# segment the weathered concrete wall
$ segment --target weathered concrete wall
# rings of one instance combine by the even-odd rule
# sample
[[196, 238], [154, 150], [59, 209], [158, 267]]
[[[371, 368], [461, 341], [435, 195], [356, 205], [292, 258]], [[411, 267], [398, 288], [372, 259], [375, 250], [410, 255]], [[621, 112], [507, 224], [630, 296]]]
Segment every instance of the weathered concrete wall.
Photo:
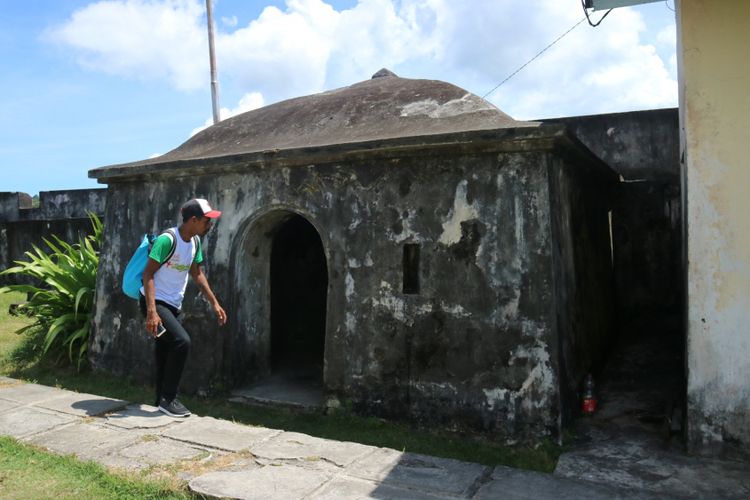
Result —
[[[419, 148], [417, 153], [366, 153], [347, 160], [286, 165], [281, 161], [238, 163], [220, 175], [208, 175], [212, 162], [205, 162], [193, 177], [150, 174], [149, 181], [110, 183], [105, 221], [106, 238], [97, 287], [97, 309], [90, 353], [96, 367], [149, 381], [152, 373], [152, 344], [143, 329], [136, 302], [121, 296], [118, 279], [139, 234], [173, 224], [180, 202], [191, 196], [205, 196], [225, 212], [204, 242], [208, 257], [206, 272], [217, 295], [229, 311], [230, 324], [218, 329], [209, 307], [190, 286], [185, 304], [194, 344], [183, 388], [188, 391], [210, 390], [213, 384], [232, 385], [268, 374], [269, 368], [269, 258], [274, 229], [293, 213], [303, 215], [318, 231], [326, 254], [328, 281], [324, 380], [330, 397], [372, 414], [413, 418], [488, 429], [518, 439], [560, 435], [559, 344], [555, 306], [553, 247], [550, 191], [551, 143], [522, 151], [487, 150], [487, 145]], [[420, 292], [414, 295], [402, 293], [403, 245], [420, 245]]]
[[613, 236], [615, 247], [615, 275], [617, 302], [619, 317], [625, 321], [640, 316], [664, 313], [674, 313], [680, 318], [684, 305], [684, 281], [682, 261], [682, 222], [680, 194], [681, 190], [678, 182], [645, 182], [620, 183], [613, 201]]
[[[556, 435], [558, 404], [554, 325], [549, 306], [552, 294], [548, 184], [543, 153], [443, 159], [438, 157], [402, 164], [398, 172], [384, 172], [368, 199], [352, 185], [346, 203], [360, 214], [357, 227], [340, 223], [343, 241], [360, 241], [373, 251], [358, 266], [362, 250], [354, 246], [346, 250], [349, 263], [345, 280], [349, 288], [343, 298], [349, 305], [343, 331], [335, 332], [334, 342], [337, 347], [353, 341], [351, 350], [341, 352], [341, 358], [351, 360], [340, 372], [342, 394], [352, 397], [370, 413], [413, 416], [425, 420], [497, 430], [501, 434], [518, 437]], [[413, 296], [400, 293], [402, 243], [420, 243], [422, 293]], [[373, 171], [377, 164], [363, 166]]]
[[[106, 201], [106, 189], [86, 189], [82, 190], [40, 192], [40, 207], [31, 208], [31, 197], [24, 193], [0, 193], [0, 269], [12, 267], [15, 260], [28, 260], [24, 253], [31, 250], [33, 244], [44, 250], [48, 249], [43, 239], [52, 239], [53, 235], [69, 242], [76, 242], [80, 235], [91, 234], [91, 224], [87, 214], [89, 211], [102, 217]], [[30, 278], [14, 275], [0, 277], [0, 283], [30, 283]]]
[[98, 215], [103, 215], [106, 202], [106, 189], [100, 188], [98, 189], [87, 189], [56, 191], [43, 191], [39, 193], [40, 204], [38, 218], [43, 220], [54, 219], [81, 218], [86, 218], [88, 211]]
[[554, 210], [553, 215], [553, 257], [555, 264], [555, 310], [560, 348], [562, 417], [566, 423], [578, 415], [582, 380], [588, 372], [598, 372], [602, 367], [607, 352], [616, 335], [612, 250], [608, 216], [614, 202], [613, 195], [617, 188], [616, 175], [595, 161], [582, 161], [580, 157], [563, 155], [551, 158], [550, 175]]
[[612, 193], [612, 228], [615, 247], [614, 257], [615, 280], [618, 314], [623, 320], [639, 315], [670, 311], [677, 312], [682, 308], [684, 284], [682, 268], [681, 202], [678, 115], [677, 108], [562, 118], [542, 121], [566, 124], [570, 132], [622, 177], [617, 190]]
[[32, 206], [32, 200], [29, 194], [17, 192], [0, 192], [0, 220], [5, 221], [11, 221], [18, 220], [21, 209], [30, 209]]
[[680, 70], [680, 103], [687, 189], [688, 370], [688, 427], [689, 447], [696, 452], [719, 450], [750, 455], [750, 340], [748, 333], [750, 321], [750, 198], [746, 195], [750, 182], [750, 144], [747, 138], [750, 109], [748, 94], [750, 74], [747, 69], [747, 50], [750, 40], [747, 21], [750, 16], [750, 3], [740, 0], [718, 2], [692, 0], [678, 2], [678, 62]]
[[581, 141], [588, 148], [626, 181], [678, 181], [680, 174], [679, 157], [678, 110], [674, 108], [570, 117], [540, 120], [544, 122], [565, 124], [569, 132]]

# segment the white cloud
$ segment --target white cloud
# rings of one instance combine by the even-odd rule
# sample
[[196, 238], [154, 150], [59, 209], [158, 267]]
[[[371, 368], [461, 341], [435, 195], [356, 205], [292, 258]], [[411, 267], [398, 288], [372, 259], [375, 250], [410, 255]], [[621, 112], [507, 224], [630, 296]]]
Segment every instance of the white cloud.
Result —
[[[262, 107], [264, 104], [264, 100], [262, 94], [256, 92], [252, 92], [244, 95], [239, 101], [238, 105], [234, 108], [231, 109], [223, 107], [220, 108], [219, 113], [220, 120], [224, 120], [233, 116]], [[213, 124], [213, 117], [208, 117], [202, 126], [193, 129], [190, 134], [191, 137], [201, 131], [207, 128]]]
[[[477, 0], [470, 2], [442, 0], [360, 0], [352, 8], [338, 11], [322, 0], [287, 0], [285, 9], [267, 6], [256, 19], [237, 27], [235, 12], [220, 12], [227, 20], [217, 30], [216, 41], [219, 76], [224, 85], [233, 85], [248, 93], [256, 92], [269, 102], [348, 85], [365, 79], [384, 66], [406, 77], [442, 79], [483, 95], [583, 17], [577, 2], [534, 0], [520, 8], [517, 0]], [[677, 103], [677, 88], [670, 56], [661, 57], [654, 46], [642, 42], [645, 25], [638, 11], [626, 7], [612, 12], [597, 29], [582, 24], [488, 97], [503, 110], [521, 119], [673, 106]], [[88, 5], [51, 33], [54, 39], [74, 49], [85, 67], [118, 75], [147, 79], [163, 79], [182, 91], [208, 86], [204, 2], [196, 0], [110, 0]], [[665, 26], [654, 39], [663, 55], [670, 52], [669, 40], [674, 47], [674, 26]]]
[[218, 64], [222, 75], [236, 80], [245, 88], [259, 91], [275, 100], [318, 91], [324, 88], [327, 61], [335, 40], [333, 33], [340, 15], [330, 6], [319, 0], [289, 0], [287, 12], [283, 12], [274, 7], [267, 7], [255, 21], [233, 32], [219, 34], [216, 39]]
[[76, 49], [80, 65], [95, 70], [147, 80], [163, 77], [179, 90], [192, 90], [200, 87], [206, 81], [204, 65], [196, 64], [196, 56], [206, 54], [207, 36], [202, 19], [203, 11], [201, 4], [194, 0], [123, 0], [119, 1], [100, 1], [76, 11], [66, 23], [49, 31], [47, 37]]
[[657, 39], [660, 44], [662, 44], [673, 47], [676, 45], [676, 25], [669, 25], [671, 26], [666, 26], [662, 29], [661, 29], [657, 35]]
[[223, 24], [232, 28], [236, 27], [238, 23], [238, 19], [235, 15], [230, 17], [222, 17], [221, 20]]
[[657, 41], [660, 46], [662, 53], [667, 55], [669, 72], [673, 79], [676, 79], [677, 71], [676, 44], [676, 26], [673, 24], [662, 28], [657, 35]]
[[[646, 28], [639, 13], [631, 9], [616, 9], [596, 28], [590, 28], [585, 21], [488, 97], [499, 107], [514, 117], [525, 119], [619, 111], [676, 105], [677, 84], [669, 76], [664, 64], [652, 46], [640, 42], [640, 35]], [[469, 73], [479, 75], [473, 80], [480, 95], [495, 86], [489, 84], [487, 90], [481, 88], [489, 79], [486, 74], [491, 73], [497, 84], [581, 19], [581, 13], [556, 0], [538, 0], [534, 14], [522, 19], [493, 19], [477, 21], [478, 26], [497, 26], [501, 32], [513, 33], [522, 40], [502, 36], [483, 52], [472, 50], [469, 44], [476, 45], [482, 40], [464, 41], [463, 52], [452, 62], [458, 69], [469, 64]], [[472, 52], [478, 55], [471, 61]], [[481, 38], [489, 38], [484, 32]]]

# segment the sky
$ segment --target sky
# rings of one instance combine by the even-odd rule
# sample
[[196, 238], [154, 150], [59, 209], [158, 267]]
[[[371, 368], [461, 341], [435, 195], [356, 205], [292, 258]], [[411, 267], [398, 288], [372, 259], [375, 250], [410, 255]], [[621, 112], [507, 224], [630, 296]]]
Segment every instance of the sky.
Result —
[[[370, 78], [378, 70], [386, 67], [401, 77], [444, 80], [482, 97], [518, 120], [617, 112], [677, 106], [676, 36], [673, 0], [613, 10], [596, 28], [583, 21], [504, 84], [494, 88], [584, 17], [580, 0], [291, 0], [283, 1], [213, 0], [221, 118], [290, 98], [344, 87]], [[88, 177], [89, 169], [154, 157], [174, 149], [212, 121], [205, 0], [32, 0], [24, 1], [0, 0], [0, 191], [35, 193], [42, 191], [104, 187]], [[591, 20], [597, 21], [604, 12], [594, 12]]]

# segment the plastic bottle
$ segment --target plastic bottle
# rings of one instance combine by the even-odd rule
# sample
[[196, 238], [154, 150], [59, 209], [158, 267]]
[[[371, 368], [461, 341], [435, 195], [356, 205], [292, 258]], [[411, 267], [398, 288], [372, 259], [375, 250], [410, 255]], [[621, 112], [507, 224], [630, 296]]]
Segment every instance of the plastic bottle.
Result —
[[582, 406], [582, 412], [585, 414], [592, 414], [596, 411], [598, 403], [595, 394], [595, 387], [593, 377], [589, 372], [584, 379]]

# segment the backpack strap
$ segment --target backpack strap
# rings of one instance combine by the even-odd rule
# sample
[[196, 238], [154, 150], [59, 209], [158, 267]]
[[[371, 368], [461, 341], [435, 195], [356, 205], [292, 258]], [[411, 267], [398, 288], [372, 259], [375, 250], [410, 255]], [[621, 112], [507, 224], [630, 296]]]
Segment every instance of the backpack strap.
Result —
[[[177, 244], [176, 235], [174, 231], [170, 228], [162, 232], [160, 235], [166, 234], [170, 237], [171, 241], [171, 245], [170, 250], [167, 256], [164, 261], [160, 266], [169, 261], [175, 253]], [[195, 250], [194, 257], [201, 248], [201, 243], [200, 239], [198, 235], [195, 235], [192, 237]]]
[[175, 253], [177, 244], [176, 239], [176, 234], [172, 229], [168, 229], [160, 234], [167, 234], [171, 239], [171, 245], [170, 250], [168, 254], [163, 263], [160, 264], [160, 266], [169, 261]]

